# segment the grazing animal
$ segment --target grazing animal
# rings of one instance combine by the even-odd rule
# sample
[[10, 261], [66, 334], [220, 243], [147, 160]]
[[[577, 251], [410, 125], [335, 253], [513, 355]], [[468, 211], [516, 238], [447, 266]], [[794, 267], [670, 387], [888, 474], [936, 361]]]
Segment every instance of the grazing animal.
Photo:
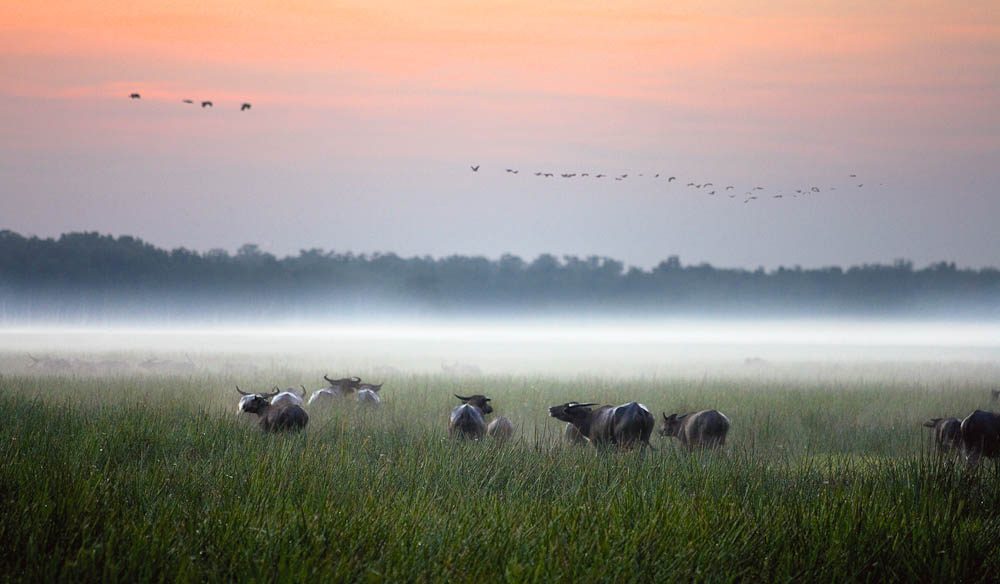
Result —
[[356, 377], [337, 379], [332, 379], [325, 375], [324, 378], [330, 386], [313, 391], [308, 403], [311, 407], [315, 402], [328, 403], [332, 400], [345, 397], [355, 392], [360, 386], [361, 382], [360, 378]]
[[130, 99], [136, 100], [134, 99], [141, 99], [141, 95], [138, 93], [132, 93], [129, 95]]
[[489, 403], [492, 399], [483, 395], [460, 396], [455, 393], [455, 397], [462, 401], [462, 405], [455, 407], [450, 414], [449, 423], [449, 435], [453, 438], [481, 440], [487, 429], [484, 415], [492, 413], [493, 409]]
[[567, 443], [576, 445], [579, 444], [585, 444], [590, 441], [581, 433], [579, 429], [571, 423], [567, 423], [563, 433], [563, 438]]
[[615, 445], [622, 447], [631, 447], [637, 444], [650, 446], [649, 439], [655, 425], [655, 419], [645, 406], [636, 402], [631, 402], [618, 406], [603, 405], [593, 410], [594, 403], [586, 403], [568, 402], [568, 403], [550, 407], [549, 416], [574, 425], [594, 446]]
[[974, 465], [978, 463], [981, 457], [996, 458], [1000, 455], [1000, 414], [980, 410], [976, 410], [964, 419], [961, 423], [961, 431], [962, 451], [968, 463]]
[[356, 393], [357, 400], [361, 405], [376, 406], [381, 405], [381, 399], [378, 393], [382, 387], [382, 384], [361, 383]]
[[270, 400], [271, 405], [278, 405], [286, 403], [294, 404], [302, 407], [305, 403], [304, 401], [307, 394], [307, 391], [304, 386], [301, 386], [301, 394], [297, 394], [293, 388], [289, 388], [276, 394], [276, 396]]
[[690, 450], [700, 447], [720, 447], [725, 445], [726, 436], [730, 427], [730, 419], [717, 410], [703, 410], [694, 413], [679, 415], [675, 413], [669, 416], [663, 413], [663, 424], [659, 434], [664, 437], [677, 437], [683, 446]]
[[961, 421], [956, 418], [950, 417], [948, 418], [934, 418], [930, 419], [922, 424], [926, 427], [934, 429], [934, 440], [938, 450], [941, 452], [948, 452], [954, 450], [959, 450], [961, 446]]
[[286, 403], [275, 405], [268, 401], [279, 393], [277, 392], [270, 394], [249, 394], [240, 390], [237, 385], [237, 390], [243, 397], [250, 397], [243, 408], [245, 412], [258, 415], [260, 427], [267, 432], [298, 431], [304, 428], [308, 422], [308, 414], [301, 406], [291, 403]]
[[1000, 390], [996, 389], [992, 389], [994, 390], [991, 390], [991, 395], [992, 401], [1000, 401]]
[[486, 431], [486, 434], [495, 440], [502, 442], [506, 441], [513, 437], [514, 427], [511, 421], [507, 418], [503, 416], [499, 416], [488, 424]]
[[252, 107], [250, 103], [243, 103], [241, 106], [240, 111], [245, 111], [251, 109], [251, 107]]

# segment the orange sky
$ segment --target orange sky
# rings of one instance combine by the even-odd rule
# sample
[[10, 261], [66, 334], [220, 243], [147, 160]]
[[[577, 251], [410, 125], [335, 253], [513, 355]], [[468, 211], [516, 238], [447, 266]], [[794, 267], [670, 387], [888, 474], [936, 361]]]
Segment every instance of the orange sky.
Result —
[[[738, 179], [793, 182], [800, 177], [839, 175], [860, 165], [894, 178], [917, 172], [943, 182], [981, 170], [992, 188], [989, 159], [1000, 151], [1000, 8], [994, 2], [733, 2], [442, 1], [426, 2], [108, 1], [0, 2], [0, 125], [0, 152], [23, 162], [93, 159], [121, 162], [140, 146], [162, 160], [193, 161], [192, 141], [201, 145], [197, 157], [225, 165], [249, 159], [278, 173], [317, 168], [333, 157], [336, 172], [373, 172], [388, 162], [465, 165], [468, 158], [499, 164], [646, 166], [668, 162], [683, 173], [718, 173]], [[5, 168], [6, 177], [29, 191], [58, 197], [29, 171]], [[213, 99], [221, 111], [212, 119], [180, 104], [180, 98]], [[54, 229], [11, 203], [5, 210], [37, 230]], [[228, 113], [245, 99], [254, 103], [253, 118]], [[142, 111], [122, 99], [133, 90], [143, 93]]]

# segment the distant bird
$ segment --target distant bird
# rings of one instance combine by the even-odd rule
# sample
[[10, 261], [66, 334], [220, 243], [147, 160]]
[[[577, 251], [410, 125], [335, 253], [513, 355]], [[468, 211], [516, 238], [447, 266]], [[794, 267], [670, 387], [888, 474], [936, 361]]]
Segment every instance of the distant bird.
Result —
[[855, 174], [850, 174], [849, 176], [852, 178], [856, 178], [858, 176]]
[[728, 195], [730, 199], [731, 198], [735, 198], [736, 197], [736, 193], [732, 193]]
[[859, 184], [856, 186], [859, 188], [863, 187], [863, 183]]
[[470, 167], [473, 172], [478, 172], [480, 165], [472, 165]]
[[508, 168], [506, 170], [507, 173], [517, 174], [520, 171]]
[[654, 178], [659, 178], [660, 176], [660, 174], [658, 173], [654, 175]]
[[668, 182], [671, 182], [676, 180], [676, 177], [672, 176], [668, 178]]
[[695, 188], [699, 189], [702, 188], [703, 185], [701, 184], [697, 184], [696, 183]]
[[708, 193], [710, 195], [715, 195], [717, 191], [713, 190]]
[[705, 182], [702, 186], [706, 187], [713, 186], [714, 186], [714, 184], [710, 182], [706, 183]]
[[138, 93], [132, 93], [129, 95], [130, 99], [140, 99], [141, 97], [142, 96]]
[[773, 198], [778, 199], [783, 198], [783, 195], [779, 194], [775, 194], [777, 195], [773, 195]]
[[820, 189], [818, 187], [813, 186], [810, 190], [813, 192], [818, 193], [820, 192]]
[[251, 109], [251, 104], [249, 103], [243, 103], [240, 108], [240, 111], [245, 111]]
[[552, 173], [544, 173], [543, 177], [552, 177], [555, 175]]
[[617, 181], [621, 181], [624, 179], [621, 177], [615, 177], [615, 180]]
[[725, 187], [725, 190], [730, 190], [734, 189], [734, 186], [730, 185]]
[[541, 172], [535, 172], [534, 175], [537, 176], [542, 176], [543, 173]]
[[752, 189], [755, 190], [764, 190], [764, 188], [760, 186], [756, 186]]
[[204, 108], [209, 107], [213, 107], [213, 103], [210, 101], [202, 101], [201, 103], [201, 107]]
[[628, 174], [624, 174], [620, 175], [620, 178], [624, 179], [628, 177]]
[[183, 99], [182, 102], [186, 104], [192, 104], [194, 103], [193, 100], [189, 99]]
[[602, 174], [599, 174], [595, 175], [595, 178], [603, 178], [607, 175]]
[[583, 173], [582, 172], [581, 177], [588, 177], [590, 176], [589, 173]]
[[801, 194], [803, 191], [800, 189], [798, 189], [794, 192]]
[[695, 185], [695, 183], [691, 182], [690, 182], [685, 186], [690, 187], [691, 187]]

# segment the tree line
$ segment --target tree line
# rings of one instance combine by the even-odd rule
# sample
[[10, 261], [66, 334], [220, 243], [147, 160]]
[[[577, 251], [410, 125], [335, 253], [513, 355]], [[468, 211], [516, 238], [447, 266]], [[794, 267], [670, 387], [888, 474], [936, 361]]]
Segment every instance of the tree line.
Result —
[[233, 254], [221, 249], [202, 253], [183, 248], [166, 250], [129, 236], [115, 237], [92, 232], [68, 233], [56, 238], [27, 237], [11, 231], [0, 231], [0, 318], [8, 320], [40, 316], [105, 318], [115, 316], [216, 314], [223, 318], [247, 313], [258, 317], [328, 315], [377, 310], [417, 313], [542, 312], [636, 314], [731, 314], [874, 315], [1000, 316], [1000, 272], [996, 268], [966, 269], [945, 261], [917, 268], [908, 260], [848, 267], [747, 269], [685, 264], [672, 255], [651, 269], [632, 268], [612, 258], [541, 255], [529, 261], [508, 253], [495, 260], [478, 256], [404, 257], [391, 253], [360, 254], [312, 249], [280, 258], [248, 243]]

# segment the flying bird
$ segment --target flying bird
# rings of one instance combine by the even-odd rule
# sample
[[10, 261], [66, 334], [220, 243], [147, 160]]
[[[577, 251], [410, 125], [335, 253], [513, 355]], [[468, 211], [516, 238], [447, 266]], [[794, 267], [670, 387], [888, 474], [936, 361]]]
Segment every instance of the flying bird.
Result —
[[213, 107], [213, 103], [210, 101], [202, 101], [201, 103], [201, 107], [204, 108], [209, 107]]
[[594, 176], [596, 177], [595, 178], [601, 179], [599, 178], [603, 178], [607, 175], [602, 174], [598, 174]]
[[251, 109], [251, 104], [249, 103], [243, 103], [240, 108], [240, 111], [245, 111]]
[[821, 190], [817, 187], [813, 186], [812, 188], [811, 186], [811, 191], [817, 193], [821, 192], [819, 191]]
[[858, 176], [855, 174], [850, 174], [849, 176], [852, 178], [856, 178]]
[[734, 189], [734, 186], [730, 185], [725, 187], [725, 190], [730, 190]]
[[142, 96], [138, 93], [131, 93], [129, 96], [130, 99], [140, 99], [141, 97]]
[[186, 104], [193, 104], [193, 100], [189, 99], [183, 99], [182, 102]]
[[470, 167], [473, 172], [478, 172], [480, 165], [472, 165]]
[[672, 176], [668, 178], [668, 182], [671, 182], [676, 180], [676, 177]]
[[555, 175], [552, 173], [544, 173], [543, 177], [552, 177]]
[[517, 174], [520, 171], [508, 168], [506, 170], [507, 173]]

